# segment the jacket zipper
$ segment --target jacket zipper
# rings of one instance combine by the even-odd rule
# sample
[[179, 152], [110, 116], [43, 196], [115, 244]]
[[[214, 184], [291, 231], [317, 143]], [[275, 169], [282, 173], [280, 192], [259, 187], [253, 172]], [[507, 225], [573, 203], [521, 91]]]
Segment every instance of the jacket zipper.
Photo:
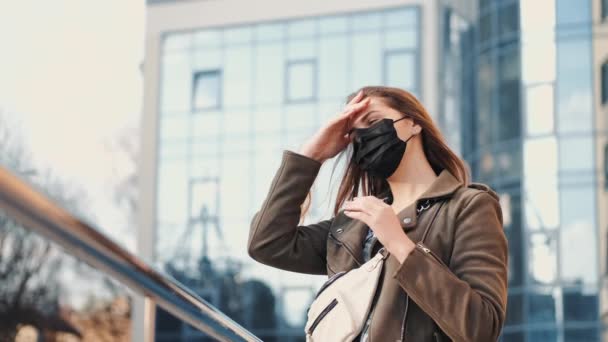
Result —
[[430, 249], [424, 245], [420, 242], [419, 241], [416, 245], [418, 248], [422, 250], [425, 254], [429, 255], [434, 259], [443, 267], [449, 270], [448, 266]]
[[311, 325], [308, 331], [308, 334], [312, 335], [313, 332], [322, 319], [336, 306], [338, 302], [336, 298], [334, 298], [321, 312], [315, 319]]
[[350, 248], [350, 247], [339, 240], [330, 232], [329, 233], [329, 237], [333, 240], [338, 244], [346, 249], [347, 251], [355, 261], [359, 267], [360, 266], [363, 264], [355, 257], [355, 256], [353, 251]]
[[339, 278], [345, 274], [346, 274], [346, 271], [342, 271], [335, 274], [324, 283], [318, 291], [314, 298], [315, 299], [319, 298], [318, 297], [325, 289]]

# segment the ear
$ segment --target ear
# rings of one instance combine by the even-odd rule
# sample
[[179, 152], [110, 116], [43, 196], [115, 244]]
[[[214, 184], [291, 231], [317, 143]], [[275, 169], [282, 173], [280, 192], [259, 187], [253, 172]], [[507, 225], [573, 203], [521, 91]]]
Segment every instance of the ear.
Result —
[[422, 128], [421, 126], [414, 121], [412, 125], [412, 133], [415, 134], [419, 134], [421, 132]]

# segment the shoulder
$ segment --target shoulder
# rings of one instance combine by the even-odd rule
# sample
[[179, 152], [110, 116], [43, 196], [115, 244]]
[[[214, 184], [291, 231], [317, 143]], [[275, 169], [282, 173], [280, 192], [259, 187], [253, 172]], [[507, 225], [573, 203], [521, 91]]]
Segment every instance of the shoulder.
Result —
[[487, 215], [497, 216], [502, 224], [502, 210], [500, 204], [500, 198], [497, 192], [487, 184], [479, 182], [471, 182], [466, 186], [462, 186], [455, 195], [456, 217], [470, 216]]

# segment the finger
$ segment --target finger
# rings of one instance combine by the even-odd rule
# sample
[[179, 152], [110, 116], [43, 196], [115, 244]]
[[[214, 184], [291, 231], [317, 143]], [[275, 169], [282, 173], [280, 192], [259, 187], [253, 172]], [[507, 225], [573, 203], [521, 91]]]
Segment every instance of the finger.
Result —
[[368, 97], [363, 100], [362, 101], [352, 105], [350, 105], [343, 111], [344, 116], [347, 116], [352, 115], [361, 111], [361, 110], [369, 105], [371, 99], [372, 98]]
[[359, 220], [367, 224], [368, 224], [367, 220], [368, 222], [369, 215], [366, 214], [362, 212], [350, 211], [345, 210], [344, 212], [346, 216]]
[[346, 104], [349, 105], [353, 104], [357, 102], [362, 98], [363, 92], [364, 91], [360, 90], [355, 97], [354, 97]]
[[366, 196], [363, 197], [356, 197], [354, 201], [349, 203], [349, 207], [351, 206], [357, 209], [358, 210], [363, 211], [369, 214], [371, 214], [380, 208], [378, 207], [372, 203], [371, 199]]

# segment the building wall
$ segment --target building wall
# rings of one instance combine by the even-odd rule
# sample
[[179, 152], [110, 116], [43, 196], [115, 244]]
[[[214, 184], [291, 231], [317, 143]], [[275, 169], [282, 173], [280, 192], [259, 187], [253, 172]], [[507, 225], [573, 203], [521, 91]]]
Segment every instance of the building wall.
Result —
[[608, 146], [608, 138], [606, 134], [608, 130], [608, 103], [602, 101], [602, 95], [603, 87], [608, 87], [608, 84], [602, 84], [602, 65], [608, 65], [608, 15], [608, 0], [594, 0], [592, 4], [593, 40], [593, 62], [594, 68], [593, 79], [595, 92], [594, 97], [595, 127], [598, 132], [595, 136], [595, 157], [597, 161], [598, 186], [600, 190], [597, 194], [597, 204], [599, 237], [598, 241], [599, 247], [599, 269], [601, 280], [601, 288], [600, 315], [603, 326], [602, 333], [603, 340], [608, 340], [608, 305], [608, 284], [607, 280], [608, 270], [608, 191]]
[[463, 135], [463, 151], [472, 166], [475, 179], [489, 184], [500, 193], [510, 250], [509, 299], [504, 341], [590, 341], [599, 340], [599, 290], [601, 282], [598, 251], [599, 217], [596, 196], [601, 191], [596, 172], [598, 163], [593, 136], [602, 135], [595, 128], [591, 1], [555, 0], [529, 1], [502, 1], [480, 0], [477, 24], [476, 71], [476, 108], [471, 118], [463, 117]]

